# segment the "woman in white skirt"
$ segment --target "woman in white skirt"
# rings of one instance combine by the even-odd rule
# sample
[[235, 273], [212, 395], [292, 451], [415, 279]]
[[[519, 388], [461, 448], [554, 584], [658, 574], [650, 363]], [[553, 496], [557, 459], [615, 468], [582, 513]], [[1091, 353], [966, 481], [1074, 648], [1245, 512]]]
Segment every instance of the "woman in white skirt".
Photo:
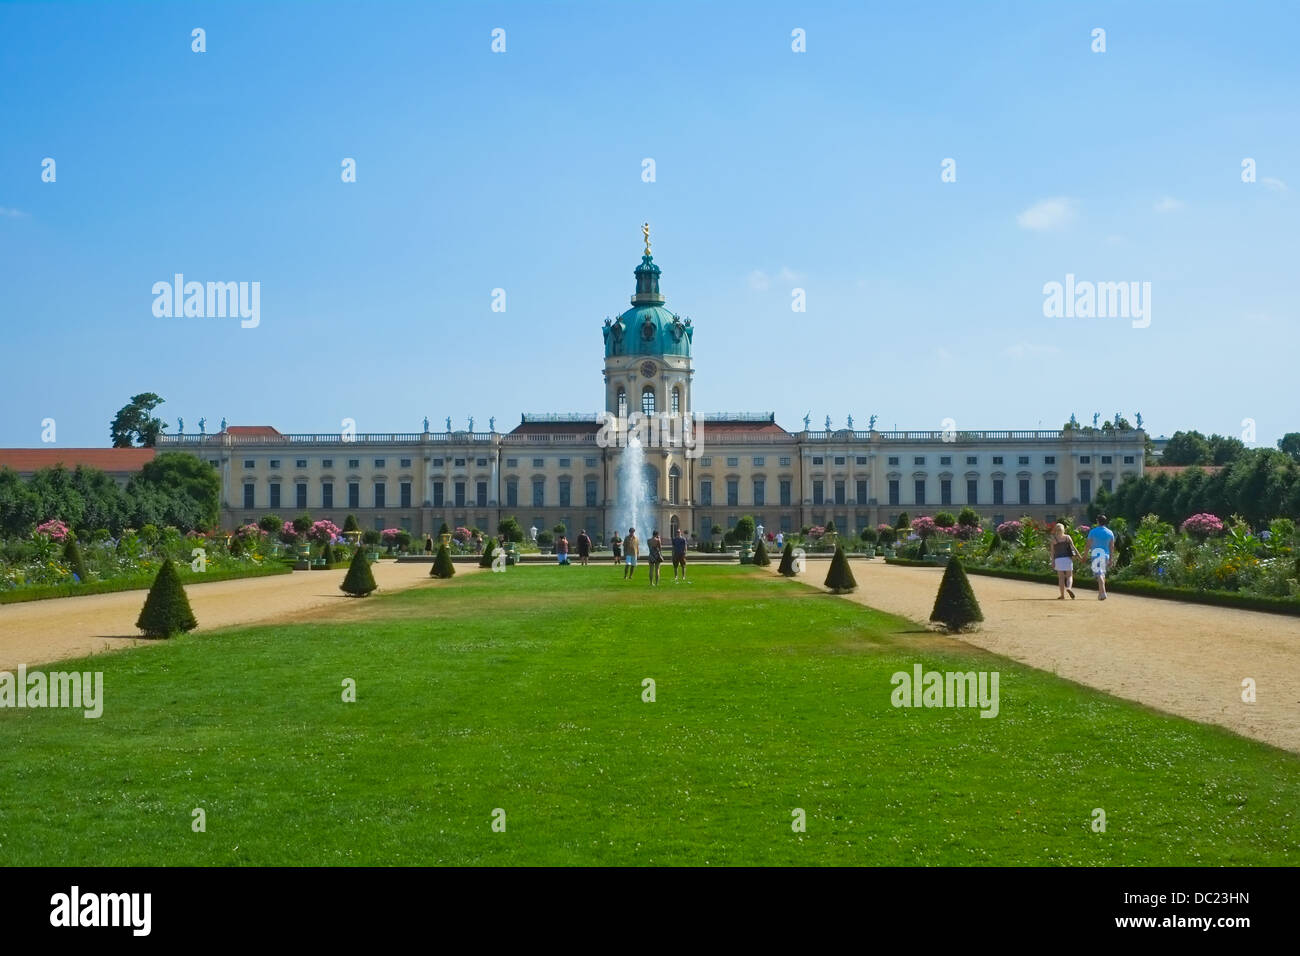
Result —
[[1076, 598], [1073, 589], [1073, 578], [1074, 562], [1080, 555], [1072, 539], [1066, 532], [1063, 524], [1058, 523], [1053, 527], [1051, 546], [1053, 566], [1057, 573], [1060, 592], [1059, 600], [1063, 600], [1068, 592], [1071, 599]]

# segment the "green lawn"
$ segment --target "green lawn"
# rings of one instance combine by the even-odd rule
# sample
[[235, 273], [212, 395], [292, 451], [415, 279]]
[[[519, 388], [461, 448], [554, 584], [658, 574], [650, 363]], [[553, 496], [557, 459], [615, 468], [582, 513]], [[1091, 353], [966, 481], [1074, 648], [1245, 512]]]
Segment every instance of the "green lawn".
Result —
[[[689, 586], [626, 584], [604, 563], [590, 568], [523, 567], [465, 576], [365, 602], [376, 618], [362, 622], [263, 627], [188, 637], [79, 662], [78, 668], [104, 671], [105, 711], [98, 721], [67, 710], [0, 710], [0, 863], [9, 865], [360, 864], [1297, 864], [1300, 758], [1211, 727], [1156, 713], [930, 634], [907, 622], [746, 567], [700, 567]], [[920, 662], [928, 669], [1000, 671], [1000, 715], [983, 720], [976, 709], [895, 709], [890, 675]], [[357, 680], [358, 702], [341, 702], [343, 678]], [[191, 832], [191, 809], [206, 810], [207, 833]], [[807, 833], [791, 832], [792, 809], [806, 810]], [[642, 679], [656, 680], [657, 702], [642, 702]], [[1091, 832], [1093, 808], [1106, 812], [1106, 833]], [[493, 809], [506, 810], [506, 832], [492, 832]]]

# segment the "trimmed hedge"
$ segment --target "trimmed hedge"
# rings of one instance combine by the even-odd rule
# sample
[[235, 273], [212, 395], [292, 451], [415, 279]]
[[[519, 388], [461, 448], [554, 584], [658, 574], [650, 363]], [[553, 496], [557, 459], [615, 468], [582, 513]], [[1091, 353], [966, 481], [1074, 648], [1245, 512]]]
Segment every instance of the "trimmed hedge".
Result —
[[198, 626], [187, 597], [183, 585], [172, 561], [165, 558], [150, 589], [136, 624], [146, 637], [165, 638], [191, 630]]
[[[26, 587], [0, 592], [0, 605], [40, 600], [91, 595], [151, 588], [155, 576], [144, 576], [102, 581]], [[252, 569], [232, 569], [223, 571], [191, 572], [187, 564], [177, 568], [178, 574], [183, 583], [189, 584], [230, 580], [292, 573], [292, 568], [277, 563]]]
[[[1176, 588], [1146, 581], [1115, 581], [1107, 579], [1107, 593], [1125, 594], [1216, 606], [1300, 616], [1300, 601], [1288, 598], [1244, 594], [1237, 592]], [[965, 567], [967, 573], [1038, 583], [1057, 585], [1056, 571], [1040, 572], [1000, 568]], [[933, 563], [894, 558], [887, 558], [885, 563], [917, 567], [935, 567]], [[1075, 577], [1074, 586], [1076, 590], [1096, 590], [1096, 579]]]

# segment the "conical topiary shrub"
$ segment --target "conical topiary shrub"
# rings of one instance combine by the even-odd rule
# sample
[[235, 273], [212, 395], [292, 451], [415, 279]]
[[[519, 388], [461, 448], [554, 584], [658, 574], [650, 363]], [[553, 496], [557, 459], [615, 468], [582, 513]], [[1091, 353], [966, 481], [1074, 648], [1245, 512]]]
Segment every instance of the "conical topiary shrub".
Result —
[[88, 572], [75, 537], [69, 535], [63, 551], [63, 559], [82, 584], [88, 580]]
[[490, 569], [492, 566], [494, 554], [497, 544], [494, 538], [488, 537], [479, 564], [479, 568]]
[[165, 559], [150, 589], [136, 625], [148, 637], [166, 638], [196, 628], [197, 622], [190, 606], [178, 574], [170, 559]]
[[969, 625], [983, 620], [983, 616], [968, 579], [959, 559], [953, 556], [948, 562], [940, 585], [930, 620], [942, 624], [952, 633]]
[[849, 593], [857, 587], [842, 546], [837, 544], [824, 585], [834, 594]]
[[356, 532], [360, 530], [357, 520], [353, 514], [347, 514], [344, 525], [342, 529], [344, 533]]
[[783, 553], [778, 566], [778, 573], [784, 576], [794, 576], [796, 573], [793, 566], [793, 546], [791, 542], [787, 542], [784, 547]]
[[358, 548], [353, 556], [344, 580], [339, 588], [346, 593], [358, 597], [367, 596], [377, 588], [367, 557], [362, 549]]
[[322, 550], [322, 559], [327, 567], [334, 562], [335, 558], [331, 543], [327, 541]]
[[445, 544], [439, 546], [430, 574], [431, 576], [439, 578], [450, 578], [456, 573], [449, 549]]
[[768, 556], [764, 541], [760, 538], [753, 554], [752, 563], [757, 566], [766, 566], [770, 565], [770, 557]]

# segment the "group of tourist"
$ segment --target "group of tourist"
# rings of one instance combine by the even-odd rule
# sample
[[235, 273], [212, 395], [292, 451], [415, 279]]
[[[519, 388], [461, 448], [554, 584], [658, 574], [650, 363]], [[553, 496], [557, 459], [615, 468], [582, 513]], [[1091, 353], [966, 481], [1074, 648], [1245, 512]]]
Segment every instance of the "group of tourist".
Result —
[[[629, 528], [627, 536], [622, 538], [615, 532], [611, 540], [614, 564], [623, 563], [623, 580], [631, 580], [634, 576], [639, 553], [640, 541], [634, 528]], [[687, 535], [679, 528], [671, 541], [671, 553], [674, 583], [689, 583], [686, 576], [687, 554]], [[660, 568], [663, 562], [663, 542], [658, 530], [654, 530], [647, 542], [650, 585], [657, 586], [660, 582]]]
[[[1095, 525], [1089, 531], [1086, 541], [1098, 587], [1098, 600], [1106, 600], [1107, 596], [1105, 587], [1106, 573], [1115, 563], [1114, 543], [1115, 535], [1108, 527], [1108, 516], [1099, 514]], [[1053, 566], [1058, 576], [1059, 600], [1064, 600], [1067, 593], [1072, 600], [1076, 597], [1073, 588], [1073, 574], [1076, 560], [1082, 557], [1063, 524], [1058, 523], [1053, 527], [1051, 549]]]
[[[592, 541], [584, 528], [579, 534], [576, 540], [579, 562], [583, 567], [588, 565], [592, 547]], [[556, 543], [557, 564], [562, 565], [569, 564], [570, 543], [565, 535], [561, 534]]]

